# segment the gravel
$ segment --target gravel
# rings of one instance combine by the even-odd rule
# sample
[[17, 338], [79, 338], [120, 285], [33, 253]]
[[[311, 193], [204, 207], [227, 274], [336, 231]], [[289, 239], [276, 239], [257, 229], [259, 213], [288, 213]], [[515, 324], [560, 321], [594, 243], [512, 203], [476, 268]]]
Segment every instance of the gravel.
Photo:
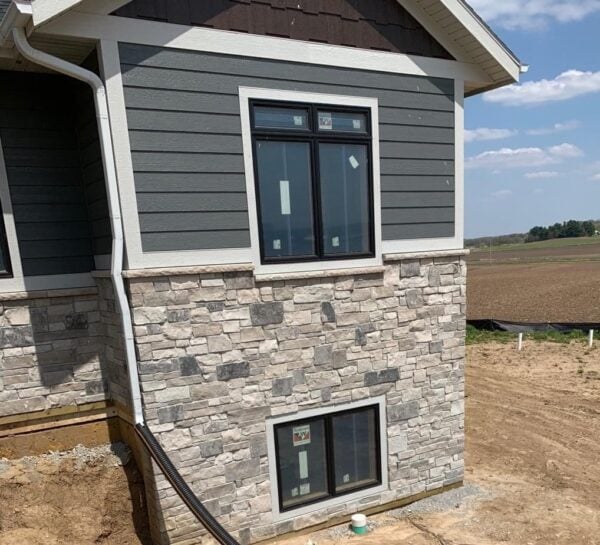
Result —
[[86, 447], [79, 445], [68, 451], [53, 451], [37, 456], [29, 456], [16, 460], [0, 459], [0, 473], [4, 472], [16, 465], [20, 465], [26, 468], [34, 468], [41, 463], [45, 464], [49, 463], [57, 465], [64, 461], [73, 460], [76, 468], [80, 469], [86, 466], [91, 466], [102, 465], [106, 467], [114, 467], [123, 466], [127, 464], [131, 456], [131, 452], [128, 446], [121, 442], [117, 443], [107, 444], [96, 447]]

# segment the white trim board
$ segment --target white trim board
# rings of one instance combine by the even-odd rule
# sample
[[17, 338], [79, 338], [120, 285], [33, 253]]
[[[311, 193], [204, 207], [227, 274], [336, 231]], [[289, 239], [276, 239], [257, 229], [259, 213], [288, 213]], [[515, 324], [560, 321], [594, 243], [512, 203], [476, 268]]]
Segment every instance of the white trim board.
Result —
[[[382, 265], [382, 259], [381, 238], [382, 240], [379, 132], [378, 100], [374, 98], [356, 97], [337, 95], [244, 87], [239, 87], [239, 95], [247, 197], [252, 257], [256, 274], [269, 274], [350, 268], [362, 268]], [[260, 242], [254, 172], [254, 164], [249, 103], [250, 99], [264, 99], [269, 101], [296, 102], [338, 106], [369, 108], [371, 113], [372, 168], [373, 190], [375, 258], [327, 261], [315, 261], [303, 263], [281, 264], [261, 264]]]
[[[385, 395], [339, 405], [332, 405], [325, 407], [303, 411], [274, 418], [266, 419], [267, 450], [271, 491], [271, 499], [273, 518], [275, 522], [293, 519], [299, 516], [340, 505], [355, 503], [361, 499], [383, 493], [389, 490], [388, 445], [388, 435], [386, 409], [387, 403]], [[381, 467], [381, 473], [382, 481], [381, 485], [316, 503], [281, 513], [279, 507], [279, 496], [276, 463], [276, 452], [274, 436], [274, 429], [277, 425], [359, 408], [367, 407], [376, 405], [379, 407], [379, 416]]]
[[167, 23], [85, 13], [73, 10], [35, 32], [43, 35], [131, 43], [180, 49], [330, 66], [346, 67], [354, 69], [453, 79], [459, 78], [485, 86], [493, 83], [489, 76], [476, 64], [424, 57], [367, 50], [266, 36], [254, 35]]

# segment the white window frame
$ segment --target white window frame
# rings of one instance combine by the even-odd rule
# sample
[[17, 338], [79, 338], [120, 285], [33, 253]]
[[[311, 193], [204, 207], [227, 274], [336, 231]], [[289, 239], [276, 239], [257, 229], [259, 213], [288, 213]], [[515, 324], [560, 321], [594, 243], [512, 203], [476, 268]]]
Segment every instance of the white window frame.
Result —
[[[380, 172], [378, 103], [376, 98], [361, 97], [247, 87], [240, 86], [239, 93], [244, 160], [250, 231], [252, 260], [257, 274], [272, 274], [294, 272], [306, 272], [318, 270], [329, 270], [355, 268], [364, 268], [382, 265], [381, 191]], [[369, 109], [371, 121], [373, 200], [374, 257], [338, 260], [319, 260], [279, 264], [261, 264], [259, 224], [255, 184], [251, 121], [250, 114], [250, 101], [255, 99], [273, 102], [294, 102]]]
[[[354, 402], [319, 408], [267, 419], [266, 423], [267, 443], [267, 450], [271, 491], [271, 498], [273, 518], [274, 522], [278, 522], [293, 519], [303, 515], [341, 505], [352, 503], [364, 498], [380, 494], [389, 490], [387, 425], [386, 406], [386, 396], [379, 396]], [[371, 406], [378, 406], [379, 418], [381, 465], [381, 485], [325, 500], [284, 512], [280, 512], [277, 472], [277, 453], [275, 443], [275, 427], [279, 425], [298, 421]]]

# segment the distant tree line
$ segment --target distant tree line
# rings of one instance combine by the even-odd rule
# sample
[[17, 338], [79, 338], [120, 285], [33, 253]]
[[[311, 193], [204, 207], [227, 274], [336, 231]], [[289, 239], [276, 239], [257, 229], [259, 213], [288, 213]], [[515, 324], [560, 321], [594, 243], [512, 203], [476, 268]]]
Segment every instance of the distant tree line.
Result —
[[548, 227], [536, 226], [529, 231], [526, 238], [526, 242], [533, 242], [540, 241], [563, 238], [569, 238], [590, 237], [596, 235], [597, 227], [595, 222], [590, 220], [585, 221], [570, 220], [562, 223], [556, 223]]

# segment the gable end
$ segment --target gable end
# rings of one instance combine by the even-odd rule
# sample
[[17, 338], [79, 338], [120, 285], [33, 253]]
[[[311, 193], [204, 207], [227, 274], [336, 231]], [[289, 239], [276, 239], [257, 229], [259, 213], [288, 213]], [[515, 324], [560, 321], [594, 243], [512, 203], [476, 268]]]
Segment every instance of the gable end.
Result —
[[134, 0], [113, 13], [118, 16], [247, 33], [257, 35], [272, 36], [344, 46], [445, 59], [454, 59], [424, 28], [414, 17], [395, 0], [324, 0], [317, 2], [309, 0], [222, 0], [207, 2], [188, 0], [176, 2], [165, 0]]

